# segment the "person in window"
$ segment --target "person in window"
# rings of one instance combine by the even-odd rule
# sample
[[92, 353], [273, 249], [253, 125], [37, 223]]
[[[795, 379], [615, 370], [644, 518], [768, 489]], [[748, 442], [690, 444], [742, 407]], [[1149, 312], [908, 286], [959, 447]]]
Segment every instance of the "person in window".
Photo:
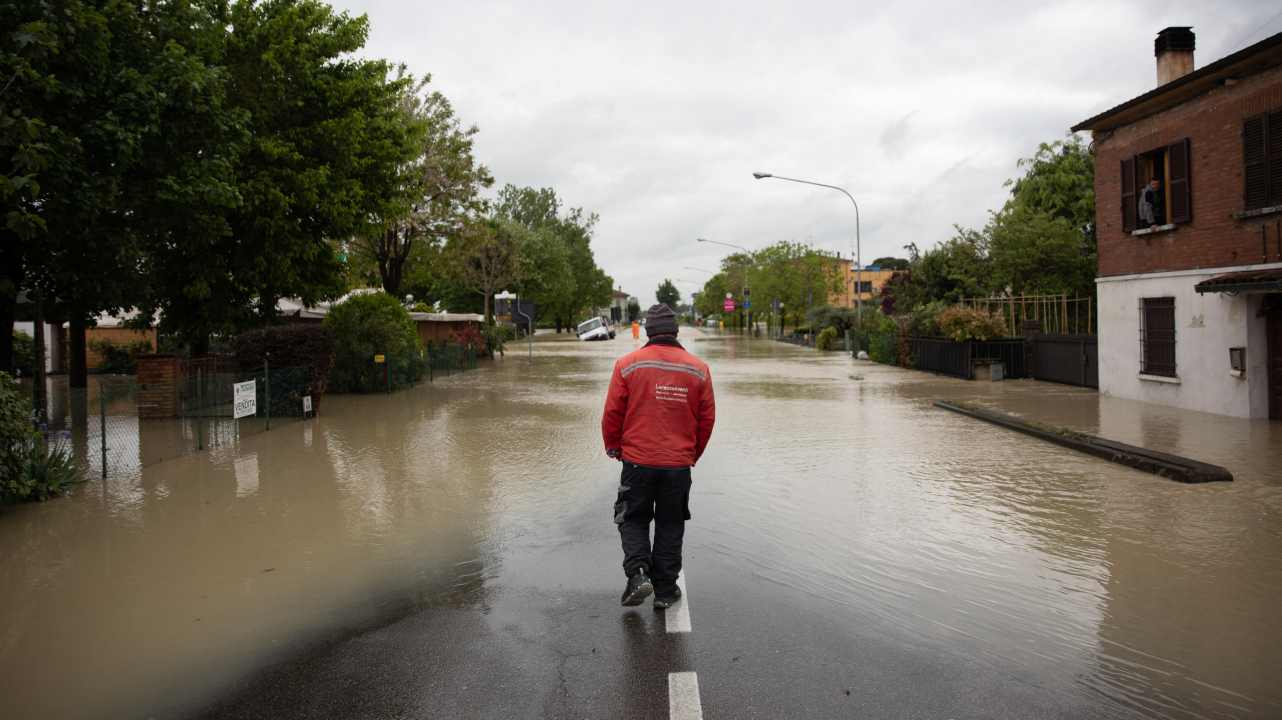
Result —
[[1139, 227], [1144, 228], [1160, 224], [1164, 221], [1163, 217], [1164, 212], [1161, 206], [1162, 196], [1160, 189], [1160, 180], [1153, 177], [1141, 193], [1138, 203], [1138, 209]]

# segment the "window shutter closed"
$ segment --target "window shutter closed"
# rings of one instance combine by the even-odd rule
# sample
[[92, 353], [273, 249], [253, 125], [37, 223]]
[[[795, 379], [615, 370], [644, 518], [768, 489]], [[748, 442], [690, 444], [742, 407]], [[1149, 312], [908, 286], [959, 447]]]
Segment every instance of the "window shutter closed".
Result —
[[1191, 221], [1191, 187], [1190, 176], [1191, 156], [1189, 139], [1186, 138], [1167, 147], [1169, 166], [1170, 216], [1168, 221], [1172, 223], [1183, 223]]
[[1135, 188], [1135, 157], [1130, 157], [1121, 161], [1121, 195], [1122, 217], [1122, 228], [1124, 232], [1130, 232], [1136, 229], [1137, 203]]
[[1244, 170], [1245, 187], [1244, 209], [1249, 210], [1267, 207], [1269, 199], [1269, 189], [1266, 116], [1261, 115], [1246, 120], [1243, 127]]
[[1268, 115], [1266, 134], [1267, 146], [1268, 182], [1268, 206], [1282, 206], [1282, 111], [1276, 111]]

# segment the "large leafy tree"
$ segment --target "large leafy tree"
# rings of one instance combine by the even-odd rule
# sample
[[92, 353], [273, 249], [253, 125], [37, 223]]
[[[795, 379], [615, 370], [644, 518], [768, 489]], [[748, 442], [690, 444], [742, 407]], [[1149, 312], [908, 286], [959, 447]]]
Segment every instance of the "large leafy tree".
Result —
[[341, 293], [343, 286], [343, 266], [329, 239], [349, 237], [366, 228], [401, 188], [401, 168], [415, 154], [415, 128], [403, 122], [399, 102], [412, 80], [406, 76], [388, 78], [392, 69], [385, 61], [354, 57], [367, 39], [368, 19], [335, 12], [329, 5], [313, 0], [240, 0], [230, 7], [226, 59], [231, 102], [248, 113], [251, 139], [235, 166], [242, 202], [229, 219], [236, 246], [230, 260], [232, 278], [256, 300], [259, 313], [266, 318], [274, 317], [276, 299], [289, 295], [309, 304]]
[[667, 305], [672, 308], [676, 308], [680, 301], [680, 291], [671, 280], [666, 278], [658, 287], [656, 291], [656, 298], [657, 302]]
[[[529, 273], [522, 276], [523, 291], [538, 304], [540, 315], [552, 317], [557, 329], [572, 326], [583, 313], [609, 302], [614, 281], [596, 264], [591, 245], [592, 233], [598, 217], [577, 207], [562, 213], [560, 200], [552, 188], [536, 188], [507, 185], [500, 192], [495, 207], [496, 216], [509, 220], [541, 236], [539, 240], [526, 244], [532, 255], [524, 264]], [[552, 262], [540, 263], [539, 258], [549, 258]]]
[[[438, 92], [428, 92], [429, 76], [405, 86], [399, 105], [403, 124], [414, 133], [415, 156], [400, 168], [401, 179], [399, 192], [390, 197], [385, 213], [369, 230], [357, 236], [356, 246], [376, 264], [381, 282], [386, 292], [395, 296], [400, 294], [407, 266], [421, 246], [434, 246], [460, 231], [466, 218], [482, 209], [479, 190], [492, 184], [493, 180], [486, 167], [476, 161], [473, 154], [473, 137], [478, 131], [476, 126], [463, 127], [446, 96]], [[418, 253], [417, 259], [424, 259], [426, 253]]]
[[[0, 3], [4, 34], [5, 115], [16, 120], [3, 123], [6, 168], [5, 280], [0, 289], [7, 296], [21, 286], [42, 294], [70, 321], [71, 384], [85, 385], [84, 326], [95, 313], [131, 307], [140, 301], [145, 284], [141, 275], [144, 242], [160, 219], [174, 224], [190, 218], [186, 210], [227, 201], [226, 162], [220, 150], [236, 123], [222, 112], [220, 78], [206, 54], [218, 29], [207, 3], [167, 3], [144, 7], [129, 3], [58, 0], [45, 3]], [[204, 153], [183, 152], [192, 136], [201, 136]], [[179, 216], [153, 211], [167, 203]]]
[[463, 231], [446, 249], [455, 278], [459, 284], [481, 295], [486, 322], [492, 322], [492, 299], [495, 294], [517, 281], [521, 267], [518, 254], [528, 230], [517, 224], [504, 219], [489, 218], [471, 223]]

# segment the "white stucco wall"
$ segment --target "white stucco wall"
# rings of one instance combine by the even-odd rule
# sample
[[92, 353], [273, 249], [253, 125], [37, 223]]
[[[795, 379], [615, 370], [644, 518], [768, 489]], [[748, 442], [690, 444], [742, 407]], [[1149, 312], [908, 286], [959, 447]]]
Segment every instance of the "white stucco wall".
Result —
[[[1100, 393], [1230, 416], [1267, 418], [1267, 356], [1265, 318], [1256, 316], [1263, 300], [1263, 295], [1198, 294], [1193, 288], [1198, 282], [1221, 274], [1247, 268], [1219, 268], [1208, 270], [1098, 278]], [[1176, 383], [1141, 378], [1140, 298], [1175, 297], [1176, 353]], [[1246, 347], [1246, 372], [1242, 378], [1230, 374], [1229, 347]], [[1282, 264], [1249, 266], [1253, 270], [1282, 266]]]

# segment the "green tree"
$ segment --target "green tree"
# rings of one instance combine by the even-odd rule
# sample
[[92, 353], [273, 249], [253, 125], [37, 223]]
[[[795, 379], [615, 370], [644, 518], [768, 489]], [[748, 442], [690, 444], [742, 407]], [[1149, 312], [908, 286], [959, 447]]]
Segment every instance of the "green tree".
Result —
[[1066, 139], [1040, 145], [1033, 157], [1020, 159], [1016, 166], [1025, 170], [1023, 176], [1006, 181], [1006, 186], [1011, 188], [1011, 196], [1004, 208], [1010, 210], [1020, 209], [1044, 212], [1054, 218], [1062, 219], [1070, 226], [1083, 234], [1092, 253], [1094, 249], [1095, 198], [1094, 193], [1094, 153], [1081, 135], [1070, 134]]
[[656, 299], [658, 303], [665, 304], [672, 308], [676, 308], [680, 301], [680, 292], [673, 282], [669, 279], [665, 279], [658, 287], [656, 293]]
[[1076, 298], [1093, 294], [1096, 265], [1096, 255], [1083, 252], [1083, 236], [1080, 229], [1071, 225], [1069, 220], [1017, 204], [1013, 204], [994, 216], [987, 230], [990, 277], [996, 291], [1020, 295], [1067, 294]]
[[298, 297], [308, 304], [339, 294], [343, 288], [343, 267], [329, 239], [351, 237], [387, 212], [388, 205], [401, 197], [402, 167], [416, 153], [414, 129], [404, 124], [399, 102], [412, 81], [408, 76], [392, 77], [388, 62], [355, 57], [366, 41], [369, 21], [363, 16], [353, 18], [315, 0], [238, 0], [229, 9], [226, 57], [230, 101], [249, 115], [250, 141], [234, 168], [242, 201], [229, 220], [237, 246], [231, 260], [232, 277], [253, 297], [263, 319], [273, 319], [278, 297]]
[[[376, 266], [382, 286], [388, 293], [400, 297], [406, 267], [420, 245], [437, 245], [460, 232], [466, 217], [481, 210], [480, 188], [491, 186], [493, 180], [486, 167], [477, 163], [473, 155], [473, 138], [478, 131], [476, 125], [464, 127], [455, 114], [451, 104], [441, 92], [427, 92], [430, 76], [403, 86], [399, 107], [401, 121], [410, 132], [417, 152], [413, 159], [400, 168], [401, 178], [398, 192], [389, 198], [387, 213], [371, 230], [358, 236], [356, 246]], [[402, 68], [397, 79], [407, 78]]]
[[[581, 208], [574, 208], [562, 213], [560, 200], [552, 188], [536, 188], [507, 185], [500, 192], [495, 207], [495, 215], [515, 223], [534, 233], [546, 233], [564, 249], [564, 257], [569, 269], [569, 281], [564, 281], [564, 267], [559, 262], [544, 266], [536, 262], [523, 263], [532, 274], [523, 277], [522, 282], [544, 289], [539, 313], [552, 316], [558, 332], [564, 327], [572, 327], [582, 314], [609, 303], [614, 281], [596, 263], [591, 247], [592, 233], [598, 218], [594, 213], [587, 213]], [[546, 246], [531, 245], [541, 251], [550, 252]], [[547, 273], [552, 278], [542, 278]]]
[[627, 318], [628, 322], [636, 322], [640, 317], [642, 312], [639, 303], [635, 298], [631, 298], [628, 303], [627, 310]]
[[420, 365], [416, 361], [421, 350], [415, 324], [399, 301], [386, 293], [372, 292], [353, 296], [331, 308], [323, 324], [333, 332], [334, 363], [329, 375], [329, 388], [336, 392], [368, 392], [386, 387], [382, 370], [374, 361], [375, 355], [382, 354], [385, 362], [410, 371], [409, 379], [415, 379]]
[[871, 265], [878, 267], [884, 270], [907, 270], [910, 266], [910, 260], [888, 256], [886, 257], [880, 257], [872, 261]]
[[528, 230], [508, 220], [491, 218], [475, 222], [466, 227], [458, 238], [446, 246], [454, 276], [459, 284], [481, 295], [486, 323], [492, 322], [492, 299], [494, 294], [512, 285], [518, 280], [520, 271], [519, 248], [524, 242]]
[[[162, 132], [161, 122], [190, 96], [202, 94], [213, 73], [201, 63], [185, 62], [186, 52], [166, 34], [183, 23], [171, 21], [187, 9], [166, 5], [152, 9], [128, 3], [97, 3], [63, 0], [49, 3], [0, 2], [0, 55], [4, 112], [0, 132], [4, 169], [0, 171], [0, 194], [5, 202], [0, 320], [11, 324], [13, 301], [21, 287], [59, 301], [55, 312], [70, 318], [71, 386], [82, 387], [86, 383], [84, 333], [88, 318], [100, 312], [132, 306], [139, 293], [139, 226], [132, 190], [146, 156], [147, 140]], [[171, 72], [173, 82], [194, 84], [182, 98], [166, 97]], [[8, 346], [8, 327], [0, 335], [0, 346]]]

